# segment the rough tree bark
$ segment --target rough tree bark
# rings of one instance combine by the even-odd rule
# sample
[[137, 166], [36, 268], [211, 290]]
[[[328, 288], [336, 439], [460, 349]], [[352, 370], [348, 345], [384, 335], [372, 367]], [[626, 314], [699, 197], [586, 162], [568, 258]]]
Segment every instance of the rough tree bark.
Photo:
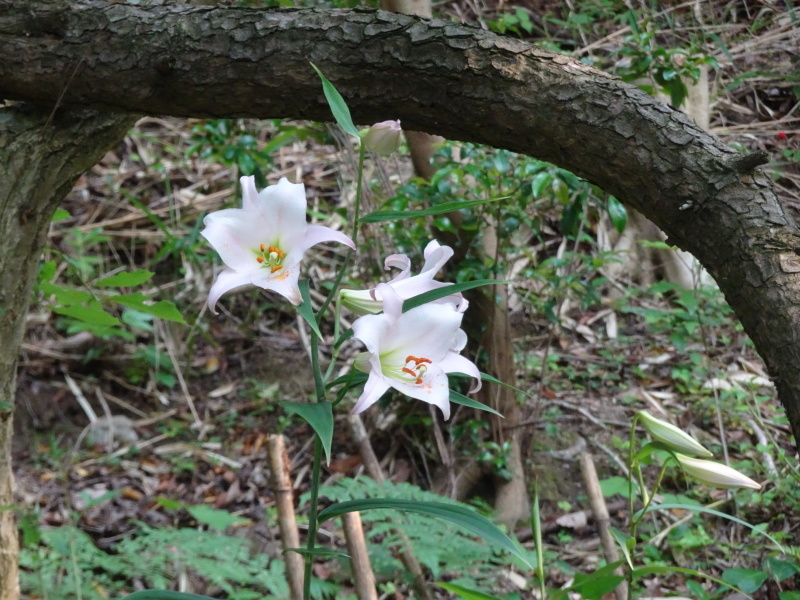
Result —
[[[95, 0], [0, 0], [0, 98], [118, 112], [203, 117], [287, 117], [327, 120], [331, 117], [309, 60], [318, 65], [346, 97], [357, 123], [401, 118], [405, 127], [439, 134], [449, 139], [479, 142], [534, 156], [575, 172], [643, 213], [668, 234], [670, 242], [695, 255], [718, 283], [769, 368], [797, 439], [800, 423], [800, 232], [779, 203], [770, 179], [756, 170], [767, 158], [759, 153], [744, 157], [719, 142], [682, 115], [611, 76], [564, 56], [475, 28], [374, 11], [265, 10], [221, 7], [145, 6]], [[34, 273], [27, 253], [23, 271], [13, 253], [0, 256], [2, 274], [19, 273], [12, 281], [13, 289], [29, 288]], [[20, 208], [4, 208], [3, 219], [32, 209], [38, 215], [53, 196], [42, 194]], [[3, 348], [6, 357], [17, 349], [20, 329], [12, 329]], [[10, 398], [10, 366], [3, 362], [3, 398]], [[19, 319], [24, 304], [13, 304], [12, 320]], [[2, 302], [12, 302], [4, 285]]]
[[[0, 235], [0, 392], [0, 507], [14, 505], [13, 480], [10, 462], [16, 364], [25, 324], [29, 300], [38, 270], [40, 256], [54, 211], [73, 185], [79, 175], [98, 161], [109, 146], [120, 139], [136, 120], [129, 115], [99, 114], [92, 111], [57, 111], [36, 109], [27, 105], [0, 108]], [[0, 600], [15, 600], [19, 596], [17, 570], [17, 532], [13, 510], [0, 511]]]

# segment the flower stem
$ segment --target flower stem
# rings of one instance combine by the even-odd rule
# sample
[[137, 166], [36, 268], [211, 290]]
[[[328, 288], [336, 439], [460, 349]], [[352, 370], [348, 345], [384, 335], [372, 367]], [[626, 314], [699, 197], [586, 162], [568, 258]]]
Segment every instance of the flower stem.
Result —
[[[353, 230], [352, 239], [355, 247], [357, 248], [360, 208], [362, 196], [363, 170], [366, 149], [363, 143], [360, 147], [357, 185], [353, 221]], [[332, 300], [337, 296], [337, 292], [343, 278], [345, 271], [349, 266], [352, 257], [355, 252], [351, 249], [347, 253], [340, 267], [330, 292], [317, 313], [317, 321], [320, 322]]]

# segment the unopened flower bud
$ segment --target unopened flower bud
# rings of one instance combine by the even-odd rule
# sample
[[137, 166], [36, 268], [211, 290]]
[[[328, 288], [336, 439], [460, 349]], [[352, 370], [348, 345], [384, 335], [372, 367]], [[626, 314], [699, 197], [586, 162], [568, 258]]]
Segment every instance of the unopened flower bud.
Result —
[[656, 418], [645, 411], [638, 412], [638, 419], [654, 440], [662, 445], [668, 450], [679, 452], [692, 456], [711, 457], [712, 453], [705, 448], [687, 433], [667, 422]]
[[362, 140], [368, 150], [383, 156], [387, 156], [399, 149], [401, 142], [401, 138], [402, 130], [399, 121], [391, 120], [374, 124], [368, 129], [362, 130], [361, 135]]
[[701, 482], [719, 488], [742, 488], [761, 489], [760, 484], [731, 468], [722, 464], [711, 461], [688, 457], [681, 454], [674, 454], [685, 474], [696, 479]]

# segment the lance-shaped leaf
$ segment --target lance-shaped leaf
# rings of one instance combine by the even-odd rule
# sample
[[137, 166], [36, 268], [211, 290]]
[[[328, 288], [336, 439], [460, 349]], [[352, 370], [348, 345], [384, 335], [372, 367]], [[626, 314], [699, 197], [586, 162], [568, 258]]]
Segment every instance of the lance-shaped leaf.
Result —
[[379, 498], [371, 498], [337, 503], [326, 508], [319, 513], [320, 521], [338, 516], [350, 512], [358, 512], [377, 509], [390, 509], [416, 513], [438, 518], [458, 525], [470, 531], [482, 539], [488, 544], [507, 551], [519, 558], [523, 563], [532, 568], [521, 548], [495, 525], [485, 517], [461, 505], [403, 499]]
[[283, 402], [281, 404], [287, 412], [297, 415], [309, 423], [321, 440], [326, 457], [327, 464], [330, 464], [330, 460], [334, 421], [331, 404], [327, 402], [313, 403], [305, 403]]

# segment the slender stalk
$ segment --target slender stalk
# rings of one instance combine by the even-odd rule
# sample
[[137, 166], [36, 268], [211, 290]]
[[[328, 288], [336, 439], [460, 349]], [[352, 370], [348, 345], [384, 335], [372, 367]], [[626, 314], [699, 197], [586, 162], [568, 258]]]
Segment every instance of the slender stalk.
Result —
[[[363, 172], [366, 148], [361, 143], [359, 153], [359, 161], [357, 186], [354, 210], [352, 239], [355, 247], [357, 248], [359, 225], [358, 223], [362, 196]], [[320, 322], [325, 312], [332, 301], [337, 294], [338, 288], [355, 251], [351, 249], [346, 255], [344, 261], [340, 267], [330, 293], [321, 306], [317, 314], [317, 321]]]
[[[308, 531], [308, 537], [306, 547], [308, 551], [305, 557], [304, 590], [304, 600], [310, 600], [310, 592], [313, 558], [313, 552], [315, 545], [318, 523], [318, 491], [320, 479], [322, 450], [322, 441], [319, 435], [315, 435], [313, 459], [310, 488], [310, 505]], [[325, 401], [325, 388], [319, 355], [319, 342], [317, 336], [311, 335], [311, 351], [312, 369], [314, 374], [315, 390], [315, 398], [317, 403]], [[353, 233], [352, 240], [357, 247], [358, 223], [362, 192], [363, 174], [363, 168], [365, 156], [365, 147], [361, 143], [359, 158], [358, 178], [354, 211]], [[351, 249], [347, 254], [337, 274], [333, 287], [318, 311], [316, 317], [317, 323], [320, 323], [332, 300], [337, 296], [338, 288], [354, 253]]]

